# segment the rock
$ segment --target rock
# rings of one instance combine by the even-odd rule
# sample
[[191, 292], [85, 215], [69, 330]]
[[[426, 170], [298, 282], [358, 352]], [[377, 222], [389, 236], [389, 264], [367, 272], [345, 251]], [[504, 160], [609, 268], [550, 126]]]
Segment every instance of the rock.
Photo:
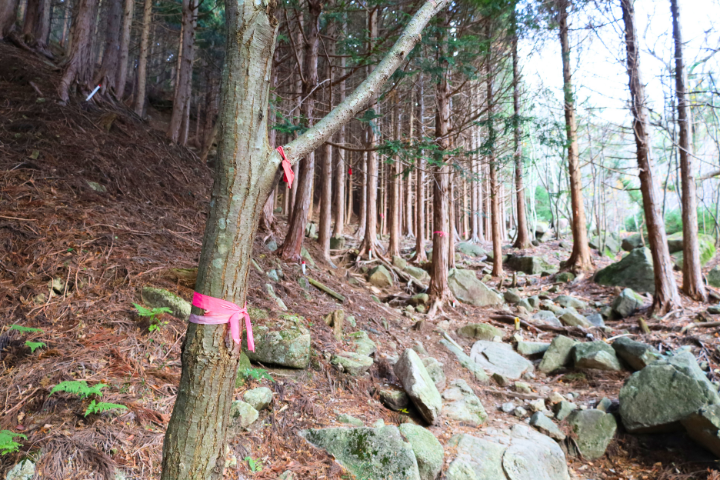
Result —
[[277, 242], [275, 240], [271, 239], [265, 243], [266, 248], [271, 252], [275, 252], [278, 248]]
[[442, 446], [435, 436], [428, 430], [420, 426], [409, 423], [406, 423], [399, 426], [399, 431], [410, 444], [416, 459], [421, 480], [435, 480], [440, 472], [444, 462], [444, 450]]
[[530, 394], [532, 393], [532, 388], [531, 390], [530, 385], [524, 382], [516, 381], [514, 384], [515, 391], [519, 393], [523, 393]]
[[513, 304], [518, 304], [524, 298], [514, 289], [508, 289], [504, 294], [504, 298], [506, 302]]
[[566, 436], [552, 420], [547, 417], [540, 411], [538, 411], [531, 416], [530, 421], [530, 425], [534, 427], [542, 433], [556, 440], [560, 441], [564, 440]]
[[464, 434], [460, 434], [457, 440], [457, 456], [449, 466], [445, 476], [446, 480], [508, 480], [503, 470], [502, 461], [503, 455], [507, 447], [503, 444]]
[[720, 305], [711, 305], [713, 306], [709, 306], [706, 311], [710, 314], [720, 314]]
[[356, 427], [364, 427], [364, 422], [361, 420], [353, 416], [346, 414], [340, 414], [337, 418], [338, 422], [347, 424], [352, 425]]
[[571, 413], [568, 418], [568, 422], [572, 430], [576, 436], [576, 443], [580, 452], [585, 459], [592, 460], [599, 458], [603, 456], [617, 429], [617, 424], [613, 415], [594, 409], [576, 410]]
[[531, 356], [540, 354], [546, 352], [550, 345], [549, 343], [539, 342], [526, 342], [518, 342], [517, 347], [517, 351], [522, 355], [527, 356]]
[[571, 296], [565, 295], [559, 295], [554, 299], [554, 303], [566, 308], [571, 308], [579, 310], [583, 310], [588, 307], [587, 303], [581, 300]]
[[273, 396], [272, 392], [269, 388], [265, 387], [260, 387], [249, 390], [243, 394], [243, 400], [254, 408], [259, 411], [264, 409], [268, 407], [272, 401]]
[[544, 270], [553, 271], [557, 269], [540, 257], [534, 256], [512, 256], [508, 258], [507, 263], [508, 267], [518, 271], [521, 271], [529, 275], [538, 275]]
[[439, 361], [431, 357], [426, 358], [422, 358], [422, 362], [425, 366], [427, 371], [434, 383], [439, 392], [444, 389], [446, 385], [446, 377], [444, 373], [443, 366]]
[[534, 412], [541, 412], [546, 411], [545, 401], [541, 398], [532, 401], [529, 403], [530, 409]]
[[147, 286], [142, 289], [141, 297], [144, 304], [151, 309], [156, 308], [169, 308], [172, 316], [182, 320], [188, 321], [191, 313], [191, 304], [182, 298], [166, 290]]
[[513, 351], [511, 346], [502, 343], [485, 341], [480, 340], [474, 344], [469, 357], [478, 364], [485, 370], [491, 373], [499, 373], [510, 379], [516, 380], [520, 378], [522, 374], [533, 369], [532, 363]]
[[532, 318], [535, 321], [554, 326], [562, 326], [562, 324], [552, 312], [545, 310], [541, 310], [534, 314]]
[[644, 246], [640, 233], [629, 236], [622, 240], [621, 246], [622, 250], [629, 252], [633, 251], [634, 249], [639, 248]]
[[418, 280], [422, 282], [429, 281], [430, 277], [427, 271], [421, 268], [408, 265], [402, 270]]
[[573, 351], [573, 356], [575, 367], [583, 369], [592, 369], [616, 371], [621, 371], [622, 367], [617, 357], [614, 349], [609, 345], [603, 341], [593, 341], [595, 342], [577, 343]]
[[301, 248], [301, 257], [307, 264], [310, 268], [315, 268], [315, 264], [314, 260], [306, 248], [304, 246], [302, 247]]
[[340, 237], [334, 236], [333, 235], [330, 239], [330, 249], [332, 250], [343, 249], [345, 246], [345, 238], [341, 236]]
[[367, 372], [374, 362], [372, 358], [366, 355], [352, 352], [339, 352], [331, 358], [330, 363], [341, 367], [341, 371], [347, 373], [352, 376], [360, 376]]
[[526, 415], [527, 417], [527, 411], [522, 407], [516, 407], [513, 412], [514, 416], [518, 417], [519, 418], [524, 418]]
[[719, 266], [715, 266], [708, 272], [707, 277], [708, 283], [712, 286], [718, 288], [720, 288], [720, 268]]
[[[712, 236], [704, 234], [698, 234], [698, 241], [701, 265], [704, 265], [715, 256], [715, 249], [714, 240]], [[683, 240], [683, 232], [681, 231], [667, 237], [667, 241], [670, 253], [672, 254], [681, 253], [684, 247]], [[680, 269], [682, 269], [682, 257], [680, 254]]]
[[500, 408], [503, 412], [508, 414], [512, 413], [515, 410], [516, 406], [512, 403], [514, 402], [507, 402], [503, 404], [502, 404]]
[[638, 308], [642, 307], [644, 302], [644, 298], [629, 288], [625, 288], [614, 300], [611, 307], [614, 315], [619, 318], [625, 318], [632, 315]]
[[478, 426], [483, 424], [487, 418], [487, 414], [482, 404], [473, 391], [463, 379], [456, 379], [451, 382], [451, 386], [442, 393], [442, 398], [447, 401], [442, 408], [442, 414], [447, 417], [460, 422], [473, 426]]
[[587, 318], [573, 310], [567, 309], [561, 316], [560, 314], [559, 320], [565, 325], [569, 326], [588, 327], [592, 327], [592, 325]]
[[682, 424], [691, 438], [714, 454], [715, 456], [720, 457], [720, 405], [712, 405], [702, 408], [698, 411], [691, 414], [682, 420]]
[[489, 324], [484, 324], [476, 323], [474, 324], [469, 324], [462, 327], [457, 330], [458, 335], [468, 338], [491, 341], [498, 336], [502, 337], [503, 332], [499, 329]]
[[360, 331], [349, 334], [347, 336], [355, 346], [355, 353], [362, 355], [369, 356], [374, 355], [377, 351], [377, 346], [368, 336], [367, 332], [360, 330]]
[[680, 421], [704, 407], [720, 404], [717, 388], [709, 381], [690, 352], [682, 351], [671, 357], [655, 361], [629, 377], [620, 391], [619, 397], [620, 405], [620, 413], [624, 425], [629, 432], [647, 433], [677, 429]]
[[498, 385], [502, 387], [506, 387], [510, 385], [510, 380], [508, 379], [504, 376], [498, 373], [493, 373], [492, 378]]
[[232, 401], [230, 412], [230, 416], [233, 420], [233, 426], [237, 428], [246, 429], [258, 419], [259, 414], [257, 410], [249, 404], [239, 400]]
[[499, 305], [503, 304], [503, 299], [484, 284], [477, 279], [474, 271], [469, 270], [453, 269], [448, 278], [449, 287], [456, 299], [462, 302], [477, 306], [484, 306]]
[[602, 315], [598, 313], [594, 313], [585, 317], [591, 325], [601, 328], [605, 327], [605, 323]]
[[605, 397], [603, 397], [598, 403], [596, 407], [596, 409], [607, 413], [612, 406], [612, 402], [609, 398]]
[[490, 379], [481, 366], [476, 363], [456, 345], [445, 339], [441, 339], [439, 343], [446, 347], [449, 351], [455, 355], [461, 365], [470, 371], [474, 376], [478, 382], [488, 384]]
[[305, 229], [305, 236], [311, 238], [316, 238], [317, 236], [317, 224], [313, 222], [308, 222]]
[[304, 290], [306, 290], [306, 291], [310, 289], [310, 284], [306, 277], [299, 277], [297, 280], [298, 285]]
[[570, 272], [559, 272], [555, 277], [556, 282], [568, 283], [574, 280], [575, 279], [575, 275]]
[[265, 285], [269, 297], [275, 301], [279, 309], [283, 311], [287, 311], [288, 309], [282, 299], [277, 296], [272, 285], [268, 284]]
[[393, 256], [392, 259], [392, 263], [393, 265], [401, 270], [404, 270], [407, 266], [407, 261], [401, 257], [397, 256]]
[[420, 305], [427, 305], [429, 302], [429, 295], [425, 293], [418, 293], [420, 294], [413, 295], [410, 299], [410, 303], [415, 306]]
[[550, 300], [542, 300], [540, 304], [540, 308], [544, 311], [549, 311], [557, 316], [562, 314], [567, 310], [555, 304], [555, 303]]
[[273, 281], [277, 283], [278, 281], [279, 283], [280, 279], [279, 275], [277, 271], [273, 269], [268, 272], [267, 271], [267, 276]]
[[487, 253], [480, 246], [467, 242], [461, 242], [456, 245], [456, 249], [460, 252], [466, 255], [473, 257], [486, 257]]
[[7, 472], [6, 476], [6, 480], [32, 480], [35, 478], [35, 474], [36, 468], [35, 463], [30, 460], [26, 459], [21, 461], [15, 465]]
[[412, 348], [414, 350], [420, 355], [429, 355], [429, 354], [422, 343], [418, 341], [415, 344]]
[[533, 309], [538, 309], [540, 305], [540, 299], [537, 295], [533, 295], [533, 296], [527, 298], [527, 300], [530, 305]]
[[637, 292], [654, 294], [655, 288], [653, 269], [653, 263], [650, 250], [646, 248], [636, 248], [618, 262], [610, 265], [598, 271], [594, 277], [594, 281], [600, 285], [613, 286], [619, 286], [631, 288]]
[[578, 408], [576, 404], [566, 401], [562, 401], [558, 404], [556, 404], [554, 409], [555, 417], [559, 421], [561, 421], [568, 417], [570, 414]]
[[411, 349], [406, 349], [394, 367], [394, 373], [398, 379], [423, 418], [432, 425], [438, 418], [442, 405], [440, 394], [435, 385], [427, 370], [415, 351]]
[[247, 338], [243, 338], [242, 349], [252, 361], [263, 363], [303, 369], [309, 365], [310, 359], [310, 349], [311, 339], [309, 330], [303, 325], [304, 321], [301, 316], [283, 315], [279, 321], [267, 321], [260, 325], [256, 325], [254, 329], [255, 343], [255, 352], [247, 351]]
[[545, 373], [549, 373], [569, 364], [572, 358], [571, 355], [573, 348], [577, 342], [565, 336], [559, 335], [553, 339], [548, 349], [545, 353], [539, 366], [539, 370]]
[[379, 265], [371, 269], [368, 273], [368, 280], [370, 284], [379, 288], [388, 287], [393, 285], [392, 277], [390, 273], [384, 265]]
[[333, 428], [305, 430], [299, 433], [311, 444], [317, 447], [322, 448], [334, 456], [336, 461], [346, 468], [350, 473], [358, 478], [370, 479], [391, 478], [401, 480], [420, 480], [417, 460], [410, 444], [404, 441], [398, 428], [393, 426], [386, 426], [376, 429], [364, 427], [358, 428]]
[[381, 389], [379, 392], [381, 402], [390, 409], [395, 411], [399, 411], [408, 407], [410, 402], [410, 400], [407, 394], [404, 390], [394, 389]]
[[620, 337], [613, 342], [612, 347], [615, 351], [618, 357], [624, 361], [634, 370], [641, 370], [653, 362], [663, 357], [656, 349], [651, 346], [641, 342], [634, 341], [627, 337]]
[[324, 318], [325, 323], [333, 329], [333, 334], [336, 340], [341, 341], [343, 337], [343, 328], [345, 316], [344, 312], [341, 308], [332, 312], [326, 316]]

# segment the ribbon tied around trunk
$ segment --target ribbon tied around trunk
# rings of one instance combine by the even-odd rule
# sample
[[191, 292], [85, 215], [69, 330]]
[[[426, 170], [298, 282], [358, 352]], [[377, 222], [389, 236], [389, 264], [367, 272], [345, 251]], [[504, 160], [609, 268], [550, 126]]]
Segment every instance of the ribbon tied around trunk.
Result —
[[250, 317], [245, 307], [241, 308], [237, 305], [228, 301], [194, 292], [192, 305], [205, 310], [205, 315], [199, 315], [191, 314], [189, 321], [196, 324], [209, 325], [230, 324], [231, 337], [236, 344], [240, 345], [241, 341], [241, 330], [240, 319], [244, 316], [248, 350], [255, 352], [254, 341]]

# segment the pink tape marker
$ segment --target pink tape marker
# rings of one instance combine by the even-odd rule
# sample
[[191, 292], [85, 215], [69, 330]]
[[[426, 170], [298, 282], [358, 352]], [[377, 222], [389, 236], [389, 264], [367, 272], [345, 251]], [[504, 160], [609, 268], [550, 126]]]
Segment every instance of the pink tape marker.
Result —
[[205, 310], [205, 315], [199, 315], [191, 314], [189, 321], [196, 324], [209, 325], [230, 324], [231, 336], [235, 343], [239, 345], [241, 342], [241, 337], [240, 316], [244, 317], [247, 338], [248, 350], [255, 352], [253, 333], [249, 315], [245, 307], [241, 308], [232, 302], [194, 292], [192, 305]]

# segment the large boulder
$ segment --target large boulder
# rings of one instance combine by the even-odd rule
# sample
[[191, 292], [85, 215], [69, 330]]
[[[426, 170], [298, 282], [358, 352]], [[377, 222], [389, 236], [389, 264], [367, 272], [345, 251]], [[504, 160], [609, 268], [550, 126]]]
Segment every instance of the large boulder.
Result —
[[720, 458], [720, 405], [711, 405], [701, 409], [682, 420], [682, 424], [691, 438]]
[[489, 377], [485, 372], [481, 366], [476, 363], [466, 354], [463, 351], [458, 345], [445, 339], [441, 339], [439, 343], [446, 347], [450, 352], [454, 354], [461, 365], [470, 371], [478, 382], [486, 384], [489, 383]]
[[655, 288], [652, 257], [649, 249], [645, 248], [637, 248], [631, 252], [618, 262], [612, 264], [598, 271], [594, 277], [595, 282], [601, 285], [612, 286], [619, 286], [631, 288], [637, 292], [654, 294]]
[[410, 349], [406, 349], [400, 357], [394, 367], [394, 373], [423, 418], [430, 424], [435, 423], [439, 417], [442, 406], [442, 402], [440, 394], [422, 361], [414, 350]]
[[384, 265], [379, 265], [371, 269], [368, 273], [368, 281], [373, 285], [379, 288], [388, 287], [393, 285], [392, 277], [390, 273]]
[[565, 308], [573, 308], [579, 310], [586, 309], [588, 305], [586, 302], [575, 297], [567, 295], [558, 295], [554, 300], [555, 303]]
[[410, 444], [417, 461], [420, 478], [422, 480], [435, 480], [440, 472], [442, 468], [444, 460], [444, 450], [442, 446], [435, 436], [428, 430], [420, 426], [410, 423], [406, 423], [399, 426], [399, 431]]
[[456, 245], [456, 249], [460, 252], [466, 255], [474, 257], [484, 257], [487, 255], [484, 249], [479, 246], [468, 242], [461, 242]]
[[531, 417], [529, 423], [539, 431], [544, 434], [559, 441], [565, 440], [566, 436], [554, 422], [541, 411], [537, 411]]
[[474, 271], [458, 269], [453, 269], [448, 278], [449, 286], [454, 296], [461, 302], [477, 306], [484, 306], [499, 305], [503, 304], [503, 299], [479, 280], [478, 280]]
[[566, 366], [572, 361], [572, 352], [577, 342], [565, 336], [559, 335], [553, 339], [548, 349], [545, 353], [541, 362], [538, 368], [542, 373], [550, 373], [564, 366]]
[[662, 355], [653, 347], [644, 343], [633, 340], [627, 337], [620, 337], [613, 342], [612, 347], [620, 359], [624, 361], [634, 370], [641, 370], [653, 362], [662, 358]]
[[[698, 240], [701, 265], [705, 265], [709, 261], [715, 256], [715, 246], [713, 237], [705, 234], [698, 234]], [[667, 239], [669, 250], [675, 261], [677, 267], [679, 263], [679, 268], [682, 269], [682, 252], [684, 247], [683, 236], [683, 231], [668, 236]]]
[[486, 341], [478, 341], [473, 346], [469, 357], [486, 371], [492, 374], [497, 373], [509, 379], [516, 380], [520, 378], [525, 372], [532, 372], [533, 368], [532, 363], [520, 355], [513, 351], [512, 346], [503, 343]]
[[237, 429], [246, 429], [258, 419], [259, 413], [253, 406], [243, 401], [236, 400], [232, 402], [230, 410], [230, 417], [232, 420], [232, 425]]
[[348, 334], [347, 336], [355, 346], [355, 353], [363, 355], [370, 356], [376, 353], [377, 347], [375, 343], [368, 336], [367, 332], [361, 330], [356, 332]]
[[645, 299], [630, 288], [625, 288], [614, 300], [611, 306], [614, 315], [619, 318], [624, 318], [633, 314], [638, 308], [642, 307]]
[[387, 426], [376, 429], [364, 427], [356, 428], [333, 428], [305, 430], [299, 433], [311, 444], [317, 447], [322, 448], [335, 457], [335, 460], [343, 466], [357, 478], [369, 479], [392, 478], [400, 480], [421, 480], [418, 465], [412, 446], [404, 440], [398, 428], [394, 426]]
[[367, 372], [374, 362], [372, 358], [364, 354], [352, 352], [339, 352], [331, 357], [330, 362], [344, 372], [352, 376], [360, 376]]
[[621, 248], [626, 251], [630, 252], [637, 248], [644, 247], [643, 241], [640, 234], [637, 233], [623, 239], [621, 243]]
[[243, 400], [258, 411], [262, 410], [268, 407], [272, 401], [273, 393], [268, 387], [259, 387], [246, 391], [243, 395]]
[[719, 266], [715, 266], [708, 272], [707, 279], [709, 284], [714, 287], [719, 288], [720, 288], [720, 268]]
[[684, 351], [671, 357], [657, 360], [629, 377], [619, 392], [620, 413], [624, 425], [629, 432], [647, 433], [677, 430], [680, 426], [680, 422], [703, 407], [720, 404], [720, 398], [715, 387], [707, 378], [698, 365], [692, 353]]
[[270, 320], [254, 328], [255, 344], [255, 352], [247, 350], [247, 340], [243, 337], [243, 349], [250, 360], [262, 363], [283, 366], [293, 368], [307, 368], [310, 360], [310, 350], [311, 338], [309, 330], [305, 327], [303, 318], [291, 315], [284, 315], [278, 320]]
[[431, 357], [427, 357], [422, 359], [422, 363], [424, 364], [429, 375], [439, 392], [446, 387], [446, 377], [443, 369], [443, 365], [436, 359]]
[[588, 328], [594, 325], [584, 316], [580, 314], [574, 309], [569, 309], [560, 315], [559, 319], [564, 325], [571, 326], [575, 326]]
[[502, 337], [502, 331], [494, 326], [487, 324], [475, 323], [473, 324], [469, 324], [459, 328], [457, 334], [464, 337], [480, 340], [486, 340], [491, 341], [498, 336]]
[[430, 277], [427, 271], [421, 268], [408, 265], [402, 270], [420, 281], [429, 281]]
[[443, 391], [442, 397], [445, 401], [442, 410], [442, 414], [447, 417], [462, 423], [473, 426], [480, 426], [487, 420], [487, 414], [481, 402], [466, 382], [461, 379], [456, 379], [451, 382], [450, 387]]
[[622, 367], [617, 357], [614, 349], [609, 345], [602, 341], [596, 341], [594, 342], [580, 343], [576, 344], [573, 350], [573, 358], [575, 367], [583, 369], [594, 369], [616, 371], [621, 371]]
[[589, 246], [594, 249], [598, 250], [603, 254], [607, 256], [613, 256], [621, 250], [621, 241], [617, 233], [608, 233], [602, 232], [600, 236], [592, 236], [589, 241]]
[[512, 256], [508, 258], [507, 264], [509, 268], [523, 272], [529, 275], [537, 275], [545, 271], [550, 271], [557, 270], [557, 267], [550, 264], [540, 257], [534, 256]]
[[585, 459], [592, 460], [603, 456], [617, 429], [617, 424], [613, 415], [604, 412], [600, 410], [592, 409], [588, 410], [575, 410], [569, 415], [568, 420], [570, 427], [576, 436], [575, 442], [580, 452]]
[[175, 294], [166, 290], [147, 286], [143, 288], [141, 296], [144, 304], [151, 309], [156, 308], [167, 308], [171, 311], [171, 315], [179, 319], [188, 321], [191, 313], [191, 304], [187, 301]]
[[532, 316], [533, 321], [549, 325], [556, 326], [560, 327], [562, 324], [559, 319], [555, 315], [555, 314], [550, 311], [546, 310], [541, 310]]

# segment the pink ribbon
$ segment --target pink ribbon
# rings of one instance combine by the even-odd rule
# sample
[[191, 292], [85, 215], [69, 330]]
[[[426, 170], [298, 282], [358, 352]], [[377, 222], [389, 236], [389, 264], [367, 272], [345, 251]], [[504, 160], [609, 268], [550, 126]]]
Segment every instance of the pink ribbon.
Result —
[[441, 237], [447, 236], [447, 234], [445, 232], [441, 231], [434, 231], [433, 234], [436, 234]]
[[283, 159], [281, 164], [284, 172], [283, 179], [288, 185], [288, 188], [291, 188], [295, 175], [291, 165], [285, 154], [283, 147], [279, 145], [276, 149], [279, 153]]
[[248, 350], [255, 352], [254, 341], [250, 317], [245, 307], [241, 308], [232, 302], [194, 292], [192, 305], [205, 310], [205, 315], [199, 315], [191, 314], [189, 321], [196, 324], [209, 325], [230, 324], [231, 336], [235, 343], [239, 345], [241, 342], [241, 337], [240, 316], [244, 317], [247, 338]]

